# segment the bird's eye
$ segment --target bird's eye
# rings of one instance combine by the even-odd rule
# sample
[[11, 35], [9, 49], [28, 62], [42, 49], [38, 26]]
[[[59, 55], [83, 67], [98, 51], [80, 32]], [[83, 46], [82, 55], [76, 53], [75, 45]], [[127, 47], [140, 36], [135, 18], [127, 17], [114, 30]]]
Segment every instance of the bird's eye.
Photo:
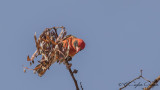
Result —
[[78, 45], [78, 41], [76, 39], [74, 42], [74, 47], [77, 47]]

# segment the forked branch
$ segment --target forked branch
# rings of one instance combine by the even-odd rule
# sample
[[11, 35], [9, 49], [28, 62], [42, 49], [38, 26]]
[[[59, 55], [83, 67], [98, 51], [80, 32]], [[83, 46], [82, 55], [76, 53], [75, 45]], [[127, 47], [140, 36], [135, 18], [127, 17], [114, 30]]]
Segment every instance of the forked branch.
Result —
[[125, 88], [130, 85], [130, 84], [136, 80], [141, 78], [145, 80], [146, 81], [150, 82], [150, 83], [152, 82], [146, 79], [142, 76], [142, 70], [140, 70], [140, 75], [136, 78], [132, 80], [125, 85], [118, 90], [121, 90]]

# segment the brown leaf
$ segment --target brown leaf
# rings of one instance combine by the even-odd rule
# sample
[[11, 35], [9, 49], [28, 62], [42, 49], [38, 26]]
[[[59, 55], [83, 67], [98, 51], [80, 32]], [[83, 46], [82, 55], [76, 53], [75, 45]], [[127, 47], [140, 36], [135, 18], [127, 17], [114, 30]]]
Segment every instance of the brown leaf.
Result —
[[31, 61], [30, 56], [29, 58], [29, 54], [27, 57], [27, 61]]
[[53, 40], [52, 41], [48, 35], [46, 35], [46, 39], [50, 41], [53, 45], [57, 45]]
[[31, 62], [34, 64], [34, 61]]
[[36, 70], [33, 70], [33, 73], [36, 74]]
[[30, 63], [30, 67], [32, 65], [31, 61]]
[[26, 73], [26, 69], [24, 67], [24, 73]]

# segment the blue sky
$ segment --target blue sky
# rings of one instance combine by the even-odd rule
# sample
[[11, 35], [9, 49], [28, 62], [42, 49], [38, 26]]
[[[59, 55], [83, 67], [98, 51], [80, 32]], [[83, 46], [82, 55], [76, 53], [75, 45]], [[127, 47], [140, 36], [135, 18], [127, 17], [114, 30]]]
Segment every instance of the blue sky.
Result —
[[[45, 28], [49, 28], [55, 26], [65, 26], [68, 34], [71, 34], [82, 39], [86, 42], [86, 48], [82, 51], [77, 54], [73, 59], [72, 63], [74, 68], [79, 70], [78, 74], [76, 75], [76, 79], [83, 84], [84, 90], [117, 90], [121, 87], [117, 85], [122, 82], [126, 82], [138, 76], [140, 69], [143, 69], [143, 76], [150, 80], [154, 80], [160, 73], [159, 69], [160, 57], [160, 0], [44, 0], [0, 0], [0, 39], [1, 43], [0, 48], [1, 59], [0, 68], [1, 73], [0, 78], [0, 89], [3, 90], [62, 90], [76, 90], [72, 79], [69, 73], [64, 65], [55, 64], [51, 66], [50, 70], [46, 72], [46, 73], [43, 77], [39, 77], [31, 71], [27, 71], [27, 73], [23, 73], [22, 65], [30, 66], [29, 65], [26, 60], [27, 54], [31, 55], [36, 49], [33, 36], [36, 31], [38, 36]], [[139, 90], [143, 87], [134, 88], [129, 86], [126, 90]], [[154, 88], [151, 90], [156, 90], [160, 89], [160, 86]], [[145, 82], [144, 80], [140, 80], [141, 84]]]

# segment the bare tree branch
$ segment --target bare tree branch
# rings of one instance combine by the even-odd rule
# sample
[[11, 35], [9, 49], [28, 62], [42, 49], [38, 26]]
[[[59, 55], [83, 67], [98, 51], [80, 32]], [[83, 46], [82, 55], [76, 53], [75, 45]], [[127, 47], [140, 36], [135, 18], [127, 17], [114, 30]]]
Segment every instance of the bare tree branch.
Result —
[[79, 90], [78, 84], [76, 78], [75, 80], [74, 74], [71, 69], [70, 64], [69, 65], [68, 60], [64, 60], [66, 61], [66, 66], [68, 69], [73, 80], [75, 84], [76, 88], [76, 90]]
[[130, 84], [136, 80], [141, 78], [145, 80], [146, 81], [150, 82], [150, 83], [152, 82], [146, 79], [142, 76], [142, 70], [140, 70], [140, 72], [141, 74], [136, 78], [132, 80], [125, 85], [118, 90], [121, 90], [125, 88], [130, 85]]
[[155, 86], [159, 81], [160, 80], [160, 76], [159, 76], [146, 88], [143, 89], [145, 90], [149, 90]]

